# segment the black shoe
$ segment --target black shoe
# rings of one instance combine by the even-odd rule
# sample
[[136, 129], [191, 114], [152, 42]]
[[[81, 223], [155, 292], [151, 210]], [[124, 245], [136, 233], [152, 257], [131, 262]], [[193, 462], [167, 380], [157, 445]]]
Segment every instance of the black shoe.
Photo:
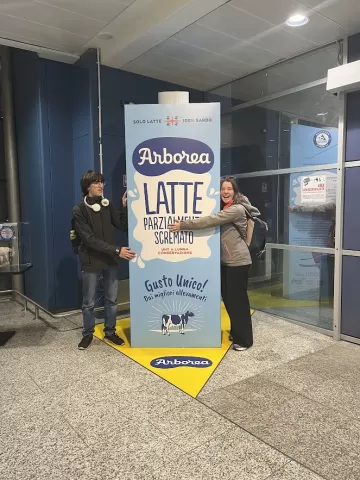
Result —
[[105, 340], [106, 340], [118, 346], [122, 346], [125, 344], [124, 340], [119, 337], [116, 333], [114, 333], [110, 335], [105, 335]]
[[93, 339], [93, 334], [89, 334], [89, 335], [84, 336], [78, 345], [78, 349], [80, 350], [84, 350], [87, 349], [90, 345]]
[[233, 341], [233, 338], [231, 334], [229, 334], [229, 341]]
[[249, 350], [248, 349], [248, 347], [242, 346], [237, 344], [233, 344], [233, 350], [242, 352], [243, 351]]

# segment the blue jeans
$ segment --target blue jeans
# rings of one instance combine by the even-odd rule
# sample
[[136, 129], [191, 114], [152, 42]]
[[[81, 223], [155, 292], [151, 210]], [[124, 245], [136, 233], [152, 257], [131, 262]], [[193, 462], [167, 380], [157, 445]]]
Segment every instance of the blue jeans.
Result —
[[89, 335], [94, 333], [95, 323], [94, 311], [95, 297], [101, 274], [103, 275], [104, 291], [104, 300], [105, 324], [104, 331], [106, 336], [113, 334], [115, 332], [117, 309], [118, 279], [118, 270], [117, 266], [114, 266], [102, 271], [96, 272], [82, 272], [83, 278], [83, 302], [82, 306], [83, 318], [83, 336]]

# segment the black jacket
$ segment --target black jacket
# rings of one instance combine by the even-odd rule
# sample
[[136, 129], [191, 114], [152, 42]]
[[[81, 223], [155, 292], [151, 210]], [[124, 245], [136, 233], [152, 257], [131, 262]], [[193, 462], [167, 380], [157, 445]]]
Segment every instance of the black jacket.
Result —
[[[81, 265], [83, 271], [91, 272], [106, 269], [117, 264], [120, 259], [115, 249], [122, 249], [116, 242], [113, 227], [115, 227], [122, 231], [127, 232], [127, 208], [122, 208], [117, 211], [110, 201], [109, 207], [101, 207], [101, 211], [95, 212], [82, 202], [73, 208], [73, 215], [76, 233], [80, 237], [81, 241], [79, 248], [79, 257]], [[96, 203], [101, 203], [99, 198]]]

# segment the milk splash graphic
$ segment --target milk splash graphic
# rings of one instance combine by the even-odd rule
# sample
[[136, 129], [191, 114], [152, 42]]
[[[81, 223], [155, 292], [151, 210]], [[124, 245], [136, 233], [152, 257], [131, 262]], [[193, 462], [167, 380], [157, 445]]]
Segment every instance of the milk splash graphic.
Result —
[[133, 154], [133, 164], [135, 169], [134, 180], [136, 187], [127, 193], [131, 199], [131, 208], [136, 220], [136, 224], [133, 235], [136, 240], [141, 243], [141, 251], [136, 260], [139, 267], [144, 268], [147, 260], [162, 259], [172, 263], [197, 258], [205, 259], [211, 257], [211, 250], [207, 242], [215, 232], [214, 228], [200, 231], [196, 233], [191, 231], [170, 232], [167, 227], [176, 221], [197, 218], [210, 215], [216, 207], [218, 192], [210, 186], [212, 179], [210, 171], [214, 163], [214, 155], [211, 149], [205, 143], [191, 139], [166, 137], [147, 140], [136, 147]]

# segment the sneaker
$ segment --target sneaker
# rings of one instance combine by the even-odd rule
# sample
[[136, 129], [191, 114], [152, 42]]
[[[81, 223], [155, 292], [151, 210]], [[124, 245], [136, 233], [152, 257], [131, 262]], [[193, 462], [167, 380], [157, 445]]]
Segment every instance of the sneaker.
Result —
[[247, 347], [245, 347], [237, 344], [234, 344], [233, 347], [234, 350], [237, 351], [245, 351], [249, 348]]
[[78, 348], [79, 350], [83, 350], [87, 349], [90, 345], [93, 339], [93, 335], [91, 334], [84, 336], [83, 337], [79, 344], [78, 343]]
[[110, 335], [105, 335], [105, 340], [106, 340], [118, 346], [122, 346], [125, 344], [124, 340], [119, 337], [116, 333], [114, 333]]

